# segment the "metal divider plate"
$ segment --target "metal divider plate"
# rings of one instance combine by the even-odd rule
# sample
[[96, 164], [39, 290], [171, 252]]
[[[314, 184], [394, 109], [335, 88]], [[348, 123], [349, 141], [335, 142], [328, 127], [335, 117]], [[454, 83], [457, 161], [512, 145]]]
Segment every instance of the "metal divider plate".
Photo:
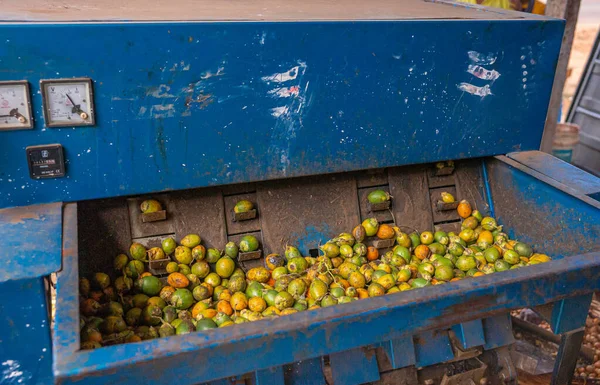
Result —
[[[174, 213], [173, 207], [171, 203], [171, 199], [169, 194], [158, 194], [156, 195], [142, 196], [134, 198], [130, 198], [127, 200], [129, 211], [131, 233], [132, 239], [141, 238], [158, 235], [174, 233], [173, 219]], [[161, 203], [162, 207], [166, 212], [166, 219], [164, 220], [149, 222], [143, 222], [142, 213], [140, 209], [140, 204], [146, 199], [154, 199]]]
[[207, 248], [215, 247], [220, 249], [223, 248], [227, 240], [223, 204], [223, 198], [219, 189], [201, 189], [175, 193], [172, 197], [174, 216], [174, 224], [176, 236], [176, 240], [179, 240], [189, 233], [198, 233], [202, 238], [202, 244]]
[[79, 262], [80, 272], [84, 277], [97, 271], [105, 272], [110, 275], [114, 274], [112, 267], [114, 257], [119, 254], [128, 252], [132, 238], [130, 230], [129, 209], [125, 198], [116, 199], [82, 202], [77, 205], [77, 215], [79, 246]]
[[[361, 221], [367, 218], [375, 217], [380, 223], [386, 223], [393, 222], [393, 218], [392, 213], [389, 209], [380, 211], [371, 211], [370, 205], [367, 198], [369, 193], [375, 190], [382, 190], [390, 193], [390, 188], [387, 182], [384, 185], [376, 186], [375, 187], [359, 188], [358, 192], [360, 209], [360, 213]], [[391, 209], [393, 206], [393, 198], [391, 204], [392, 204]]]
[[280, 253], [284, 250], [286, 245], [296, 245], [304, 255], [308, 255], [308, 250], [342, 232], [351, 230], [359, 221], [358, 199], [356, 193], [356, 183], [353, 177], [342, 175], [315, 177], [259, 184], [257, 191], [258, 207], [264, 208], [261, 212], [262, 231], [266, 254], [276, 252]]
[[[259, 218], [260, 214], [260, 210], [257, 206], [256, 199], [256, 193], [245, 193], [243, 194], [233, 195], [224, 197], [225, 214], [227, 222], [227, 233], [231, 235], [234, 234], [246, 233], [260, 230], [260, 222]], [[234, 221], [234, 212], [233, 210], [236, 203], [241, 200], [247, 200], [253, 203], [258, 212], [256, 218], [242, 221]]]
[[433, 221], [428, 191], [429, 188], [425, 169], [419, 166], [408, 168], [393, 168], [388, 170], [388, 176], [391, 194], [394, 198], [393, 210], [394, 216], [401, 229], [406, 232], [411, 232], [416, 230], [421, 231], [432, 228]]

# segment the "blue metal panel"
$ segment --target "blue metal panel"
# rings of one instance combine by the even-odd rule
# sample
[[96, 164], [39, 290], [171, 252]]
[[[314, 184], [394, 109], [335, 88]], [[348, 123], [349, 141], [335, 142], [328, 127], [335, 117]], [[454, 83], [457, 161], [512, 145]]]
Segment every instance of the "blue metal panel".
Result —
[[454, 354], [450, 342], [447, 330], [434, 330], [424, 332], [414, 337], [417, 363], [416, 362], [417, 367], [424, 367], [447, 361], [454, 358]]
[[[35, 129], [0, 133], [0, 207], [97, 198], [194, 187], [473, 157], [539, 148], [564, 22], [546, 19], [514, 20], [307, 22], [273, 23], [263, 22], [59, 24], [1, 25], [0, 80], [26, 79], [31, 83]], [[44, 129], [39, 79], [77, 76], [93, 77], [97, 118], [96, 128]], [[67, 161], [67, 176], [61, 179], [31, 180], [27, 172], [25, 146], [61, 142]], [[471, 50], [496, 58], [488, 67], [501, 75], [495, 82], [479, 79], [468, 72]], [[462, 83], [491, 87], [491, 95], [480, 97], [460, 89]], [[91, 48], [64, 50], [66, 45]]]
[[408, 337], [399, 338], [384, 342], [381, 344], [387, 355], [393, 369], [397, 369], [416, 364], [416, 360], [414, 342], [412, 336], [406, 336]]
[[323, 361], [322, 357], [316, 357], [318, 358], [309, 359], [296, 362], [285, 366], [284, 376], [286, 385], [320, 385], [326, 383], [326, 381], [323, 372]]
[[378, 365], [375, 352], [374, 350], [362, 347], [332, 354], [330, 356], [330, 364], [334, 384], [358, 385], [370, 382], [378, 381], [380, 378]]
[[7, 385], [19, 384], [46, 385], [53, 383], [51, 346], [49, 321], [44, 282], [42, 278], [11, 281], [0, 283], [0, 384]]
[[600, 239], [600, 203], [574, 189], [504, 156], [486, 161], [491, 190], [495, 205], [496, 219], [509, 230], [511, 238], [516, 236], [518, 240], [529, 244], [536, 250], [547, 254], [553, 258], [561, 258], [576, 254], [600, 250], [600, 243], [596, 240]]
[[455, 325], [452, 328], [452, 329], [461, 344], [463, 349], [469, 349], [474, 347], [483, 345], [486, 342], [483, 329], [482, 320], [474, 320]]
[[585, 295], [564, 299], [555, 303], [552, 312], [550, 325], [555, 334], [560, 334], [571, 331], [583, 327], [587, 318], [589, 309], [593, 294], [591, 293]]
[[539, 151], [523, 151], [525, 152], [508, 153], [508, 157], [554, 180], [570, 187], [578, 191], [583, 194], [590, 195], [596, 193], [600, 193], [600, 178], [599, 178], [576, 167], [571, 164], [553, 156]]
[[0, 282], [20, 279], [46, 276], [60, 269], [61, 263], [62, 206], [61, 202], [34, 206], [5, 209], [0, 210], [0, 248], [3, 252], [4, 257], [0, 266]]
[[[90, 351], [78, 351], [78, 303], [70, 294], [77, 292], [77, 258], [67, 253], [63, 269], [58, 276], [56, 318], [54, 338], [54, 372], [60, 384], [77, 384], [136, 383], [141, 376], [149, 383], [173, 382], [191, 384], [245, 373], [347, 350], [392, 339], [407, 337], [426, 330], [448, 328], [467, 319], [486, 318], [515, 308], [536, 306], [569, 296], [583, 295], [600, 289], [600, 253], [591, 253], [554, 261], [531, 268], [512, 270], [471, 280], [462, 280], [449, 285], [440, 285], [312, 311], [303, 312], [280, 318], [239, 325], [235, 328], [226, 328], [129, 344], [112, 346]], [[206, 365], [206, 357], [225, 357], [236, 364]], [[68, 217], [67, 207], [65, 211], [65, 223]]]
[[255, 372], [254, 380], [256, 385], [285, 385], [283, 370], [282, 366], [275, 367], [266, 369]]
[[504, 314], [501, 314], [491, 317], [483, 319], [483, 325], [485, 340], [484, 349], [488, 350], [514, 343], [514, 337], [512, 331], [512, 324], [509, 312]]

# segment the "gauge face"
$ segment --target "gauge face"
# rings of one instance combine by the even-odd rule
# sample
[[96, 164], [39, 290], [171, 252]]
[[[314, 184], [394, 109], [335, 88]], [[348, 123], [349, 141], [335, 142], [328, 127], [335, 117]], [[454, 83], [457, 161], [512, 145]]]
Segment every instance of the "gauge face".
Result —
[[30, 129], [33, 128], [30, 99], [29, 86], [27, 81], [2, 81], [0, 84], [0, 130]]
[[95, 121], [93, 100], [92, 81], [88, 78], [72, 78], [70, 79], [63, 79], [43, 80], [40, 82], [42, 91], [44, 110], [44, 118], [48, 127], [59, 127], [82, 126], [94, 125]]

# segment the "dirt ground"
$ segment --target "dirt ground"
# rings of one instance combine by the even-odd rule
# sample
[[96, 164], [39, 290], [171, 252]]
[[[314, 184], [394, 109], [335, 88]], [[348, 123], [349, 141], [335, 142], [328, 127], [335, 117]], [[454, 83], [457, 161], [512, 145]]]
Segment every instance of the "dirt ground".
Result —
[[588, 17], [584, 17], [582, 23], [578, 23], [576, 30], [568, 67], [570, 74], [567, 79], [563, 93], [563, 118], [567, 113], [583, 72], [600, 26], [600, 19], [595, 22], [590, 21]]

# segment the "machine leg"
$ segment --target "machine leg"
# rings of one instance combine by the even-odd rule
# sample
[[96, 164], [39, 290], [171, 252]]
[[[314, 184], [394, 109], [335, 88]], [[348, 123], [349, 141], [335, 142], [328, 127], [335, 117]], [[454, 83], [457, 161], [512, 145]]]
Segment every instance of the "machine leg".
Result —
[[575, 331], [568, 332], [561, 335], [561, 340], [553, 371], [551, 385], [566, 385], [570, 384], [572, 379], [584, 335], [584, 329], [582, 328]]
[[0, 283], [0, 384], [53, 384], [52, 364], [49, 317], [46, 299], [45, 283], [42, 277], [10, 281]]

